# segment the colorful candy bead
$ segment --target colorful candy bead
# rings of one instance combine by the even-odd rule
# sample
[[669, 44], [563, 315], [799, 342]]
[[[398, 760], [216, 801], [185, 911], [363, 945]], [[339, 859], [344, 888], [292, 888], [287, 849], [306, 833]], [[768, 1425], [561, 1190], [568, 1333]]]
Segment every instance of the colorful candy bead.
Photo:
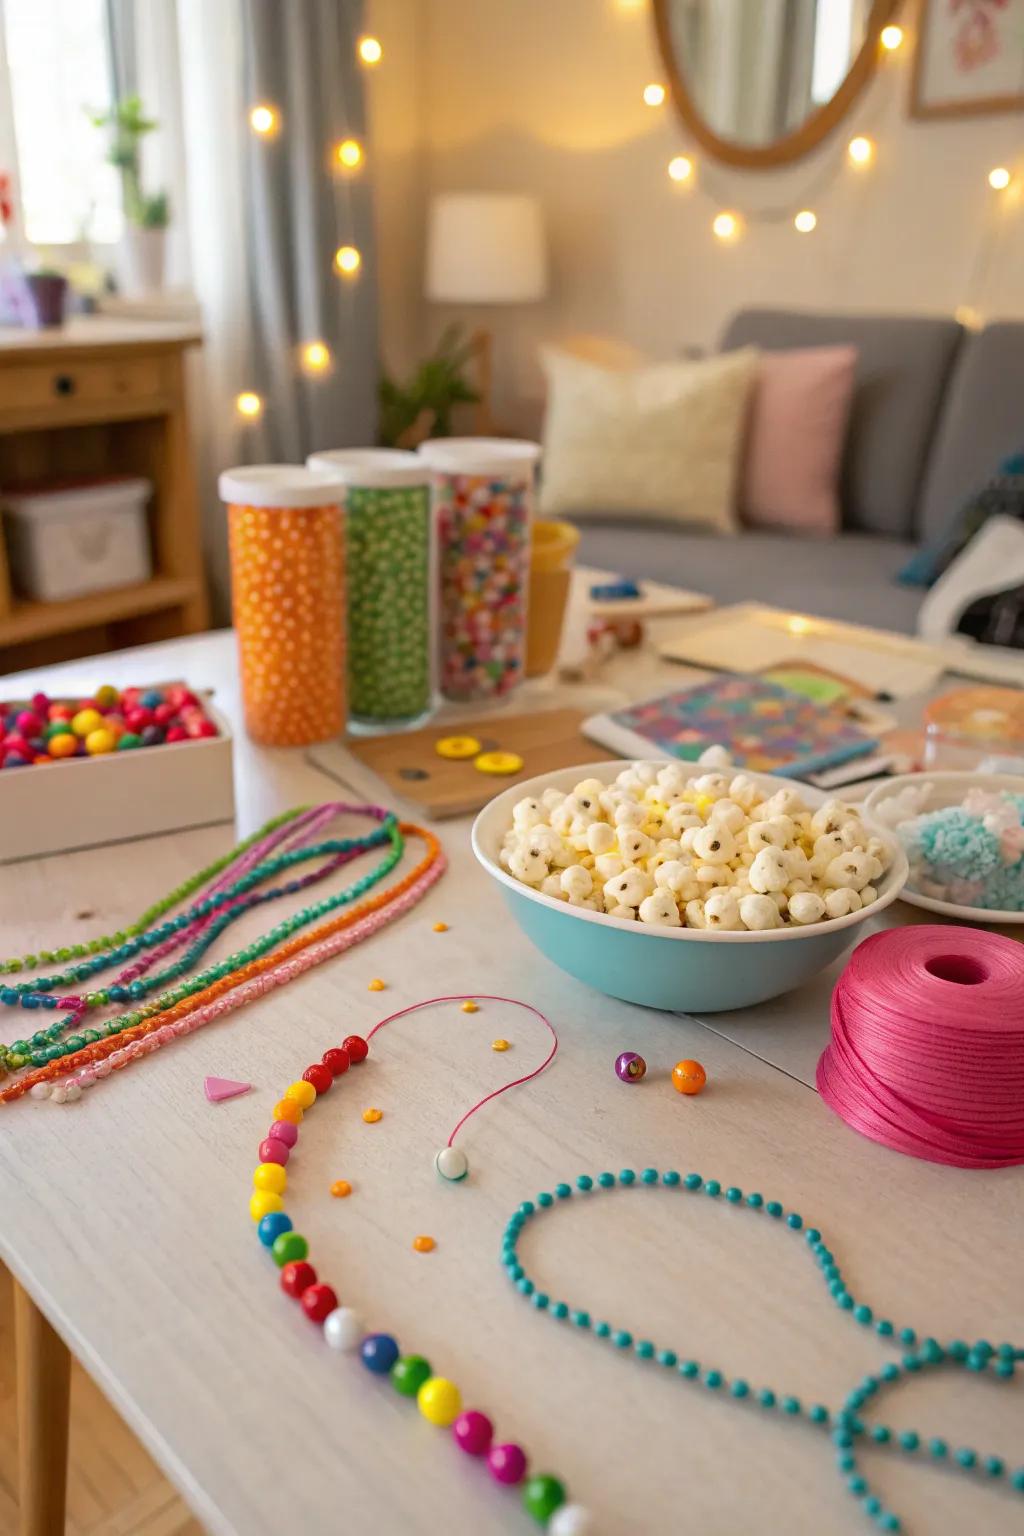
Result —
[[317, 1283], [316, 1271], [308, 1262], [302, 1261], [289, 1262], [282, 1268], [280, 1282], [282, 1290], [293, 1299], [299, 1299], [307, 1288]]
[[265, 1189], [258, 1189], [251, 1195], [249, 1207], [251, 1216], [254, 1223], [260, 1222], [266, 1215], [281, 1211], [283, 1207], [283, 1202], [280, 1194]]
[[273, 1112], [276, 1121], [288, 1121], [296, 1125], [301, 1123], [303, 1116], [303, 1110], [300, 1104], [293, 1098], [284, 1097], [275, 1104]]
[[360, 1347], [361, 1360], [368, 1370], [377, 1374], [389, 1374], [399, 1356], [399, 1350], [396, 1340], [388, 1334], [379, 1333], [365, 1336]]
[[369, 1048], [366, 1040], [357, 1035], [350, 1035], [343, 1040], [342, 1049], [347, 1053], [352, 1064], [356, 1064], [365, 1060], [368, 1054]]
[[74, 715], [71, 721], [72, 730], [76, 736], [84, 739], [92, 732], [103, 727], [103, 718], [99, 711], [94, 708], [87, 708], [81, 710]]
[[639, 1081], [645, 1076], [647, 1068], [646, 1061], [637, 1052], [622, 1052], [617, 1058], [615, 1064], [615, 1071], [620, 1080], [629, 1083]]
[[287, 1164], [290, 1154], [290, 1148], [284, 1141], [274, 1137], [269, 1137], [260, 1143], [258, 1154], [262, 1164], [275, 1163], [283, 1166]]
[[424, 1383], [431, 1378], [432, 1372], [429, 1362], [419, 1354], [397, 1358], [390, 1372], [392, 1383], [400, 1394], [407, 1397], [415, 1397]]
[[506, 1485], [513, 1485], [521, 1481], [526, 1472], [527, 1462], [526, 1454], [520, 1446], [514, 1443], [507, 1443], [492, 1446], [487, 1456], [488, 1468], [495, 1480]]
[[493, 1424], [485, 1414], [476, 1410], [466, 1410], [459, 1414], [452, 1425], [452, 1433], [457, 1445], [468, 1454], [476, 1456], [485, 1454], [491, 1446], [493, 1435]]
[[260, 1221], [257, 1228], [257, 1232], [260, 1242], [266, 1247], [272, 1249], [278, 1237], [291, 1232], [292, 1228], [292, 1222], [285, 1212], [275, 1212], [264, 1216]]
[[103, 755], [114, 750], [116, 743], [116, 738], [114, 732], [107, 728], [101, 726], [89, 732], [85, 738], [85, 745], [88, 755]]
[[563, 1503], [558, 1507], [550, 1518], [547, 1525], [547, 1536], [594, 1536], [596, 1526], [590, 1511], [578, 1504]]
[[62, 732], [51, 737], [47, 744], [47, 749], [50, 756], [56, 759], [70, 758], [78, 751], [78, 738], [70, 732]]
[[303, 1289], [300, 1299], [300, 1303], [305, 1314], [311, 1321], [322, 1324], [337, 1307], [337, 1298], [335, 1292], [328, 1284], [315, 1283]]
[[534, 1474], [526, 1482], [523, 1489], [523, 1505], [538, 1523], [545, 1524], [553, 1513], [565, 1502], [565, 1489], [557, 1478], [549, 1474]]
[[289, 1222], [289, 1227], [279, 1232], [274, 1238], [270, 1246], [275, 1263], [282, 1269], [307, 1258], [309, 1250], [307, 1239], [292, 1229]]
[[328, 1069], [334, 1079], [347, 1072], [351, 1064], [351, 1059], [347, 1050], [343, 1047], [335, 1047], [326, 1051], [322, 1058], [323, 1065]]
[[333, 1084], [334, 1076], [328, 1067], [321, 1063], [310, 1065], [302, 1074], [304, 1080], [313, 1087], [317, 1095], [326, 1093]]
[[359, 1347], [363, 1334], [363, 1327], [360, 1319], [354, 1311], [345, 1307], [338, 1307], [324, 1319], [323, 1328], [325, 1342], [333, 1349], [340, 1352], [352, 1352]]
[[417, 1404], [422, 1415], [430, 1422], [441, 1427], [449, 1427], [461, 1411], [461, 1394], [453, 1382], [441, 1377], [430, 1377], [419, 1389], [417, 1396]]
[[268, 1130], [268, 1139], [278, 1140], [290, 1149], [294, 1147], [298, 1139], [298, 1129], [296, 1124], [288, 1119], [275, 1119]]
[[461, 1149], [453, 1147], [444, 1147], [435, 1156], [435, 1167], [439, 1175], [447, 1181], [455, 1182], [460, 1181], [466, 1177], [469, 1169], [468, 1159]]
[[672, 1070], [672, 1085], [681, 1095], [698, 1095], [703, 1089], [707, 1079], [705, 1070], [699, 1062], [689, 1059], [685, 1059], [676, 1063]]
[[253, 1176], [254, 1187], [259, 1191], [269, 1191], [277, 1195], [283, 1195], [287, 1186], [287, 1174], [285, 1168], [279, 1163], [275, 1161], [260, 1164], [255, 1170]]
[[316, 1102], [317, 1091], [313, 1084], [308, 1081], [300, 1079], [289, 1086], [285, 1091], [284, 1098], [297, 1104], [303, 1112], [311, 1107]]

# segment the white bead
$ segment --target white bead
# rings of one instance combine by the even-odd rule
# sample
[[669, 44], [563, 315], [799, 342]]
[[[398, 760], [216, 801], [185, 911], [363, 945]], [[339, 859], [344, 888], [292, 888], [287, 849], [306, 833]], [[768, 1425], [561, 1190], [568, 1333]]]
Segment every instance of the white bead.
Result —
[[590, 1512], [580, 1505], [567, 1503], [560, 1506], [552, 1515], [547, 1526], [548, 1536], [594, 1536], [596, 1525]]
[[50, 1101], [61, 1105], [65, 1103], [67, 1098], [66, 1091], [63, 1085], [57, 1084], [53, 1089], [50, 1096]]
[[703, 751], [698, 759], [700, 765], [715, 769], [725, 769], [733, 766], [732, 760], [726, 748], [719, 744], [714, 744]]
[[435, 1157], [435, 1169], [441, 1177], [449, 1181], [458, 1181], [466, 1177], [469, 1166], [467, 1156], [461, 1149], [449, 1146], [440, 1150]]
[[29, 1096], [34, 1099], [39, 1100], [43, 1100], [48, 1099], [51, 1095], [51, 1087], [49, 1083], [44, 1080], [33, 1085], [29, 1091]]
[[65, 1096], [66, 1102], [74, 1102], [81, 1098], [82, 1092], [81, 1086], [77, 1082], [72, 1080], [65, 1085]]
[[358, 1347], [363, 1335], [363, 1326], [357, 1314], [349, 1308], [339, 1307], [328, 1314], [323, 1323], [323, 1330], [325, 1341], [331, 1348], [339, 1351], [350, 1352]]

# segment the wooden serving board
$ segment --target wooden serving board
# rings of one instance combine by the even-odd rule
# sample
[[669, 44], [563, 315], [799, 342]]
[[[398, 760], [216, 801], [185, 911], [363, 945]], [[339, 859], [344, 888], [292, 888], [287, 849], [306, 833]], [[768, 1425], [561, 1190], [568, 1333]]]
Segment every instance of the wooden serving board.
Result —
[[[530, 714], [443, 722], [410, 733], [370, 738], [350, 738], [343, 748], [377, 774], [393, 794], [414, 802], [428, 818], [437, 820], [474, 813], [510, 784], [580, 763], [609, 759], [613, 756], [583, 736], [579, 728], [586, 714], [578, 710], [560, 709]], [[436, 754], [436, 742], [451, 735], [472, 736], [481, 742], [481, 751], [509, 751], [524, 759], [520, 773], [498, 776], [475, 769], [473, 760], [449, 760]], [[326, 749], [318, 749], [318, 762], [326, 767]]]

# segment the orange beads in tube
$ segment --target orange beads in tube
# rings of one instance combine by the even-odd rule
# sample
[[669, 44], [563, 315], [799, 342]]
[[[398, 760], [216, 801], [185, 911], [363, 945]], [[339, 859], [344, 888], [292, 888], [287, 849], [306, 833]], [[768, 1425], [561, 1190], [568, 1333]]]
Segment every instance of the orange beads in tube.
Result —
[[245, 722], [250, 737], [264, 745], [302, 746], [339, 735], [345, 727], [345, 591], [340, 478], [331, 473], [282, 464], [227, 470], [218, 481], [221, 498], [227, 505], [234, 624], [238, 639]]

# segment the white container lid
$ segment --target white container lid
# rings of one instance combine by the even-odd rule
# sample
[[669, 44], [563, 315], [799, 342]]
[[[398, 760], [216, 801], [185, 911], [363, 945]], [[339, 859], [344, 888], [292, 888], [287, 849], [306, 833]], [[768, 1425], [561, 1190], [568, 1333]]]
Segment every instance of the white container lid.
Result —
[[79, 484], [55, 484], [51, 487], [41, 486], [35, 490], [17, 490], [0, 495], [0, 504], [12, 517], [34, 523], [61, 522], [120, 509], [140, 507], [149, 499], [153, 489], [152, 482], [142, 477], [125, 477]]
[[228, 504], [275, 509], [312, 507], [341, 503], [345, 483], [337, 472], [294, 465], [271, 464], [239, 467], [225, 471], [219, 476], [218, 487], [221, 500]]
[[311, 455], [306, 461], [308, 469], [335, 473], [347, 486], [385, 488], [428, 486], [430, 477], [430, 466], [416, 453], [393, 449], [372, 448], [323, 451]]
[[526, 440], [479, 437], [453, 437], [428, 440], [419, 446], [419, 452], [433, 469], [448, 473], [485, 475], [498, 477], [512, 473], [531, 473], [541, 454], [540, 444]]

